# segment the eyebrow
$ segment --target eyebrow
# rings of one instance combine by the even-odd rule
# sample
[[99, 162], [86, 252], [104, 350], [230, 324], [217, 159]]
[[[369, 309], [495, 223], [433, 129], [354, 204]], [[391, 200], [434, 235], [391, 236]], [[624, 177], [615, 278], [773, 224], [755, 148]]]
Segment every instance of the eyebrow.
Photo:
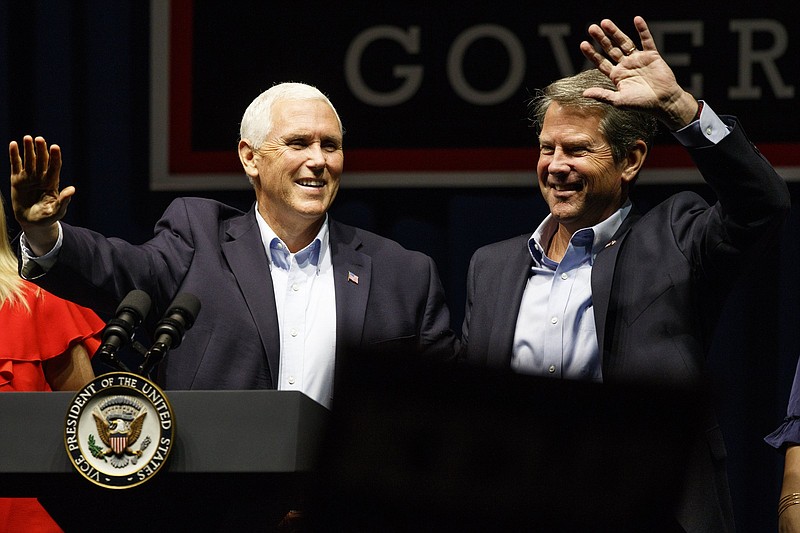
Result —
[[[296, 130], [290, 131], [280, 136], [280, 138], [297, 138], [304, 137], [302, 138], [314, 137], [315, 133], [311, 130]], [[320, 138], [325, 140], [332, 139], [341, 139], [342, 137], [338, 133], [331, 135], [327, 134], [323, 134]]]

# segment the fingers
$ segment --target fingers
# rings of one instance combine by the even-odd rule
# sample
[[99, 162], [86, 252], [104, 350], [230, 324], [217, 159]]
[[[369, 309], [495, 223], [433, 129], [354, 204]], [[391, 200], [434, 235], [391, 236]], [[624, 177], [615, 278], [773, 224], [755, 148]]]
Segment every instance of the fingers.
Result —
[[45, 138], [39, 136], [35, 138], [27, 134], [22, 140], [23, 150], [21, 155], [19, 145], [15, 140], [9, 143], [9, 158], [12, 176], [19, 176], [24, 173], [28, 178], [35, 178], [49, 182], [58, 178], [62, 164], [60, 147], [54, 144], [48, 148]]
[[21, 164], [24, 171], [28, 176], [34, 175], [37, 165], [37, 156], [33, 137], [29, 135], [23, 136], [23, 149], [22, 162]]
[[613, 66], [607, 58], [596, 50], [592, 44], [587, 41], [582, 41], [580, 44], [580, 49], [584, 56], [602, 72], [607, 75], [609, 74]]
[[47, 183], [58, 183], [62, 164], [60, 147], [57, 145], [51, 145], [49, 152], [49, 162], [45, 177]]
[[12, 141], [9, 145], [9, 158], [12, 176], [18, 175], [22, 170], [22, 162], [19, 151], [19, 147], [16, 141]]
[[588, 31], [589, 35], [594, 39], [603, 51], [612, 59], [618, 62], [624, 57], [631, 54], [636, 48], [632, 40], [610, 20], [604, 19], [599, 25], [593, 24], [589, 26]]
[[[590, 25], [587, 31], [605, 54], [612, 60], [618, 63], [625, 57], [633, 54], [638, 50], [636, 42], [625, 33], [612, 21], [604, 18], [600, 23]], [[646, 51], [656, 50], [655, 44], [646, 22], [641, 16], [635, 16], [634, 25], [639, 35], [642, 49]], [[581, 43], [581, 49], [585, 56], [599, 68], [605, 58], [595, 50], [591, 51], [587, 48], [592, 45]]]
[[33, 174], [35, 170], [36, 160], [34, 149], [34, 142], [32, 136], [26, 135], [23, 139], [23, 156], [22, 163], [24, 171], [29, 175]]
[[629, 55], [636, 50], [636, 43], [630, 38], [612, 21], [608, 19], [601, 20], [600, 26], [604, 34], [622, 55]]
[[46, 174], [48, 168], [49, 158], [46, 141], [41, 137], [35, 137], [34, 142], [35, 155], [34, 158], [34, 165], [37, 176], [42, 176]]
[[634, 19], [634, 24], [637, 30], [644, 51], [657, 51], [654, 39], [645, 20], [640, 16], [636, 16]]

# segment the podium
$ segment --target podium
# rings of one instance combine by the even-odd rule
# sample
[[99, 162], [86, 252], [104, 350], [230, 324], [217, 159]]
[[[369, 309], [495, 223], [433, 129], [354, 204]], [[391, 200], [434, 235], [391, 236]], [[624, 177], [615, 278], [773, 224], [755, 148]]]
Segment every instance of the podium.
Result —
[[63, 429], [71, 393], [0, 393], [0, 496], [36, 496], [66, 531], [272, 531], [288, 510], [301, 508], [308, 531], [528, 531], [532, 529], [551, 532], [596, 531], [675, 531], [674, 510], [691, 463], [708, 446], [705, 437], [697, 441], [704, 417], [692, 392], [562, 381], [481, 369], [404, 364], [390, 358], [352, 359], [341, 369], [332, 413], [300, 393], [271, 391], [167, 391], [176, 424], [176, 440], [168, 465], [141, 486], [115, 490], [95, 486], [74, 470], [65, 452]]
[[288, 510], [302, 502], [306, 485], [315, 468], [318, 447], [328, 420], [329, 411], [300, 392], [259, 390], [255, 391], [165, 391], [176, 420], [176, 440], [168, 462], [154, 478], [139, 486], [117, 490], [96, 486], [79, 474], [71, 464], [64, 447], [64, 427], [68, 406], [74, 394], [70, 392], [0, 393], [0, 497], [37, 497], [65, 531], [151, 531], [168, 530], [181, 531], [270, 530]]

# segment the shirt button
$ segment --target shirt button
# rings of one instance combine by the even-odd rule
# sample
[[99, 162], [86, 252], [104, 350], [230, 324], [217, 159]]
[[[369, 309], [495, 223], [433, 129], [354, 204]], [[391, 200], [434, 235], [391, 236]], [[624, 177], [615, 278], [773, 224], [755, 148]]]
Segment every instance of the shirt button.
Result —
[[298, 334], [297, 330], [296, 329], [292, 329], [290, 333], [292, 337], [296, 337]]
[[558, 317], [553, 316], [550, 321], [551, 321], [552, 324], [557, 324], [558, 322]]
[[295, 383], [295, 378], [294, 376], [290, 376], [288, 379], [288, 382], [290, 385], [294, 385]]
[[551, 374], [555, 372], [556, 369], [554, 365], [551, 365], [548, 369]]
[[297, 283], [294, 283], [292, 286], [292, 290], [296, 292], [297, 291], [299, 290], [299, 287]]
[[713, 129], [711, 127], [707, 127], [709, 128], [706, 128], [706, 134], [709, 136], [711, 136], [713, 132]]
[[560, 276], [562, 280], [564, 280], [568, 279], [568, 274], [566, 273], [562, 273], [561, 276]]

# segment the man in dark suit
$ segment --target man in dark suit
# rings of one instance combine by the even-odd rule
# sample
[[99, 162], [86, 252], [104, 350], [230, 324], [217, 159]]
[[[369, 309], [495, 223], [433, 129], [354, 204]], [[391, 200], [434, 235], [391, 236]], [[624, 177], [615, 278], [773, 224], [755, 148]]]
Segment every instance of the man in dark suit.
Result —
[[[473, 255], [468, 273], [466, 315], [463, 327], [461, 356], [469, 363], [541, 377], [582, 381], [605, 386], [640, 386], [676, 398], [697, 397], [697, 427], [683, 464], [664, 465], [673, 471], [685, 466], [674, 511], [676, 531], [732, 531], [733, 517], [724, 464], [725, 449], [719, 429], [703, 392], [706, 355], [723, 301], [737, 277], [770, 246], [790, 206], [786, 184], [747, 138], [735, 117], [722, 118], [679, 86], [670, 68], [660, 56], [644, 19], [635, 17], [642, 49], [609, 19], [588, 28], [599, 49], [584, 40], [580, 50], [597, 68], [553, 83], [532, 99], [531, 108], [539, 135], [538, 186], [551, 212], [534, 233], [483, 247]], [[647, 157], [658, 120], [684, 145], [720, 201], [710, 206], [694, 193], [679, 193], [640, 216], [627, 197]], [[658, 449], [660, 442], [642, 444]]]
[[454, 337], [440, 279], [432, 259], [380, 236], [334, 221], [326, 214], [337, 193], [343, 166], [343, 126], [332, 104], [320, 91], [303, 83], [278, 84], [255, 99], [244, 113], [238, 149], [242, 165], [255, 191], [256, 203], [247, 214], [210, 199], [176, 198], [157, 224], [153, 240], [139, 246], [60, 222], [75, 188], [67, 187], [59, 192], [60, 149], [41, 138], [24, 137], [24, 161], [16, 142], [10, 144], [13, 210], [24, 232], [21, 242], [22, 273], [53, 292], [109, 315], [128, 292], [139, 288], [152, 296], [155, 316], [161, 316], [177, 293], [187, 292], [198, 296], [203, 308], [191, 331], [159, 368], [159, 380], [167, 389], [267, 389], [300, 390], [327, 407], [332, 404], [334, 369], [351, 354], [361, 353], [418, 355], [429, 359], [446, 359], [454, 355]]

